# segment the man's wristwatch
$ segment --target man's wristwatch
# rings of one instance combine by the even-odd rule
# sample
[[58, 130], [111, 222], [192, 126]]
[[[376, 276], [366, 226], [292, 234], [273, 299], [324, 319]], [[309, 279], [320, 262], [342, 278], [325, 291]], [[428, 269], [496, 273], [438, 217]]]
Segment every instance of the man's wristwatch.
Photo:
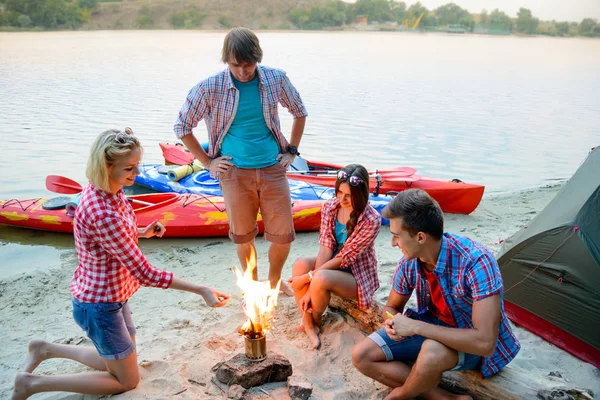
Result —
[[287, 150], [287, 152], [293, 155], [298, 155], [300, 154], [296, 146], [288, 145]]

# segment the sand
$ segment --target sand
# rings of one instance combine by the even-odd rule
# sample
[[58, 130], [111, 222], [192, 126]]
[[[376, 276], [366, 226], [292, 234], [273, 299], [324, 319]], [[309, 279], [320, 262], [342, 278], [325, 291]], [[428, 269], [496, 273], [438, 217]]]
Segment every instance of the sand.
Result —
[[[137, 329], [138, 357], [142, 378], [138, 387], [133, 391], [112, 397], [116, 399], [153, 399], [164, 398], [193, 399], [226, 398], [223, 392], [210, 381], [214, 375], [210, 368], [244, 350], [243, 341], [235, 329], [246, 320], [241, 307], [241, 298], [235, 296], [224, 309], [209, 309], [199, 296], [172, 290], [142, 288], [130, 301]], [[0, 280], [0, 399], [8, 398], [12, 389], [14, 376], [23, 362], [29, 340], [39, 338], [54, 342], [88, 346], [92, 345], [71, 317], [69, 282], [77, 263], [74, 249], [68, 247], [60, 254], [60, 261], [34, 272], [25, 272]], [[288, 357], [293, 366], [294, 374], [306, 376], [314, 385], [313, 399], [382, 399], [390, 389], [362, 376], [351, 364], [351, 350], [365, 335], [350, 318], [330, 311], [325, 313], [321, 351], [312, 350], [306, 336], [294, 329], [300, 319], [293, 298], [281, 296], [277, 309], [274, 329], [268, 336], [268, 349]], [[155, 267], [173, 270], [177, 276], [231, 293], [239, 293], [230, 267], [238, 264], [234, 246], [227, 238], [186, 240], [156, 239], [142, 241], [142, 247]], [[504, 240], [529, 222], [560, 190], [561, 184], [514, 193], [485, 196], [479, 208], [471, 215], [446, 215], [446, 230], [471, 237], [497, 252]], [[556, 370], [572, 384], [600, 393], [600, 370], [575, 358], [518, 326], [515, 330], [523, 348], [510, 367], [543, 377]], [[391, 287], [391, 277], [400, 256], [399, 250], [390, 246], [391, 236], [385, 226], [376, 241], [381, 287], [375, 297], [384, 303]], [[318, 247], [318, 233], [298, 234], [284, 271], [284, 277], [290, 277], [293, 260], [299, 256], [316, 254]], [[88, 369], [70, 360], [47, 360], [35, 372], [42, 374], [76, 373]], [[286, 384], [280, 383], [251, 389], [255, 399], [288, 399]], [[267, 243], [259, 237], [257, 244], [260, 278], [266, 277]], [[37, 394], [33, 399], [92, 399], [97, 397], [62, 393]]]

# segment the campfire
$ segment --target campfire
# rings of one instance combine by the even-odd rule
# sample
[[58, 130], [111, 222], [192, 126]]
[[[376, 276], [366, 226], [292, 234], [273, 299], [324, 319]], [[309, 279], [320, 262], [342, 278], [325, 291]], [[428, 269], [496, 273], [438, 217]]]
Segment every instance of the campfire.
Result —
[[238, 268], [233, 269], [236, 276], [236, 284], [242, 290], [244, 301], [243, 309], [248, 319], [239, 329], [239, 333], [245, 337], [245, 354], [248, 359], [253, 360], [262, 360], [266, 358], [266, 333], [271, 329], [280, 286], [280, 280], [275, 288], [271, 288], [269, 281], [257, 281], [252, 278], [257, 265], [256, 256], [253, 248], [252, 253], [247, 261], [247, 268], [244, 273]]

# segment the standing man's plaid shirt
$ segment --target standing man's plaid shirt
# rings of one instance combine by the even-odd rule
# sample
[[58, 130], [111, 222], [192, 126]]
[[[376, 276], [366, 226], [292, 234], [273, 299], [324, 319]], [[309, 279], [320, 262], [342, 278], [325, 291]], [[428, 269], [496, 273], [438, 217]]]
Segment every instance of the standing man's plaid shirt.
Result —
[[[520, 348], [520, 344], [510, 328], [509, 322], [504, 312], [503, 293], [503, 282], [497, 262], [489, 250], [471, 239], [457, 235], [445, 233], [442, 238], [442, 243], [437, 263], [433, 272], [437, 276], [444, 299], [455, 320], [457, 328], [468, 329], [473, 329], [472, 313], [473, 303], [494, 295], [500, 295], [501, 307], [501, 318], [495, 352], [490, 358], [483, 358], [481, 373], [486, 378], [496, 374], [516, 356]], [[416, 259], [408, 261], [402, 259], [396, 270], [393, 281], [393, 290], [402, 295], [410, 295], [416, 287], [417, 293], [417, 310], [409, 309], [406, 313], [409, 317], [427, 312], [431, 297], [427, 279], [421, 272], [420, 260]]]
[[[343, 258], [341, 268], [349, 267], [356, 280], [358, 289], [358, 307], [362, 309], [368, 308], [372, 305], [374, 293], [379, 287], [377, 260], [375, 253], [374, 243], [381, 227], [381, 217], [371, 205], [367, 204], [365, 210], [359, 217], [356, 225], [352, 233], [346, 240], [342, 248], [335, 257]], [[331, 249], [335, 252], [337, 248], [337, 243], [335, 237], [335, 222], [340, 204], [338, 198], [332, 198], [323, 205], [321, 212], [321, 223], [319, 241], [320, 245]]]
[[[209, 158], [218, 157], [223, 139], [233, 121], [239, 101], [239, 92], [232, 80], [229, 68], [223, 71], [196, 84], [190, 91], [181, 109], [174, 127], [174, 132], [179, 139], [186, 135], [190, 134], [200, 121], [204, 119], [209, 133]], [[287, 152], [288, 141], [281, 132], [278, 110], [278, 104], [281, 103], [292, 115], [295, 119], [307, 116], [307, 112], [299, 94], [283, 70], [257, 65], [260, 95], [265, 123], [276, 139], [281, 153]]]
[[173, 279], [173, 273], [153, 268], [138, 246], [137, 220], [132, 208], [121, 189], [116, 195], [98, 189], [89, 183], [82, 192], [75, 215], [74, 224], [75, 245], [79, 263], [71, 282], [70, 288], [73, 296], [82, 302], [94, 303], [107, 302], [125, 302], [136, 292], [141, 285], [158, 287], [168, 289]]

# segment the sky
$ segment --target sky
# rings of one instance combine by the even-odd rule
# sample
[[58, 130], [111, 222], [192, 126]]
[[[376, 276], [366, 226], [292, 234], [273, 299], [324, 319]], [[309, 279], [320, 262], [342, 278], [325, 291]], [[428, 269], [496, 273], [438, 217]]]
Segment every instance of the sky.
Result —
[[[533, 16], [545, 21], [557, 20], [558, 21], [570, 21], [581, 22], [582, 19], [589, 18], [600, 20], [600, 0], [420, 0], [422, 4], [430, 10], [451, 2], [453, 2], [472, 13], [479, 13], [483, 8], [489, 12], [497, 8], [512, 17], [515, 17], [520, 7], [529, 8], [532, 12]], [[418, 0], [402, 0], [409, 6]], [[346, 0], [350, 2], [355, 2], [355, 0]]]

